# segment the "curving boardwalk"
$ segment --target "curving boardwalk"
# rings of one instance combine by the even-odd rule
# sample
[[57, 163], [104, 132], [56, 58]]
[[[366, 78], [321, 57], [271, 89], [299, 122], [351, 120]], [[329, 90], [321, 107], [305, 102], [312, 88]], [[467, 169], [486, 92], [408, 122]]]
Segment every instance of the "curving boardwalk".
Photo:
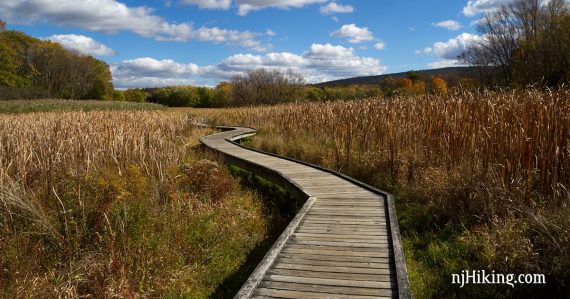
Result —
[[391, 195], [340, 174], [304, 163], [244, 148], [232, 141], [255, 134], [255, 129], [236, 127], [223, 127], [226, 131], [205, 137], [200, 141], [206, 146], [219, 153], [227, 163], [236, 164], [281, 185], [295, 195], [307, 199], [302, 208], [272, 247], [241, 289], [235, 298], [411, 298], [396, 218]]

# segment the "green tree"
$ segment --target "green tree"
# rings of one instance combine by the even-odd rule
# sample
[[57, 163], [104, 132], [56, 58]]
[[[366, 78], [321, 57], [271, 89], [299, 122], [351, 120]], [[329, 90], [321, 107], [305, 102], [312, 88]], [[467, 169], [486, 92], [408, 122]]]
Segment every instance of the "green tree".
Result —
[[133, 102], [137, 102], [141, 103], [146, 101], [148, 94], [144, 91], [141, 89], [135, 88], [137, 89], [129, 89], [123, 92], [125, 100], [128, 101]]
[[33, 38], [21, 32], [10, 30], [0, 30], [0, 88], [11, 88], [14, 92], [9, 94], [18, 98], [29, 98], [37, 95], [58, 98], [87, 99], [112, 99], [113, 86], [111, 82], [111, 74], [109, 66], [105, 63], [90, 56], [86, 56], [76, 52], [67, 50], [58, 44]]
[[119, 90], [114, 90], [113, 93], [113, 98], [112, 96], [113, 101], [125, 101], [125, 96], [123, 91]]

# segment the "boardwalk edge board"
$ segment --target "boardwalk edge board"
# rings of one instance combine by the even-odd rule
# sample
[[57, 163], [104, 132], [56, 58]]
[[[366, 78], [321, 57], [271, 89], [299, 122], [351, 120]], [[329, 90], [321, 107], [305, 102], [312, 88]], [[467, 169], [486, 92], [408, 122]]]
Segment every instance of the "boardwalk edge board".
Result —
[[[256, 129], [245, 127], [215, 126], [223, 132], [208, 136], [212, 136], [233, 130], [246, 129], [249, 131], [240, 133], [225, 139], [228, 142], [247, 150], [290, 161], [329, 173], [352, 183], [364, 189], [381, 196], [386, 200], [386, 211], [388, 215], [388, 221], [387, 226], [390, 233], [390, 242], [392, 246], [393, 256], [396, 273], [398, 296], [400, 298], [411, 298], [412, 295], [409, 283], [399, 228], [397, 219], [395, 206], [392, 194], [385, 192], [358, 180], [333, 170], [302, 161], [246, 147], [235, 141], [255, 135]], [[243, 159], [210, 147], [225, 157], [231, 158], [223, 160], [227, 163], [232, 164], [236, 163], [245, 166], [250, 166], [270, 176], [275, 180], [281, 179], [286, 181], [284, 187], [296, 197], [307, 199], [304, 205], [272, 247], [234, 298], [249, 298], [254, 290], [259, 284], [264, 275], [275, 261], [277, 256], [298, 226], [313, 204], [316, 198], [312, 197], [302, 191], [299, 185], [283, 174], [277, 171], [258, 164], [249, 160]], [[199, 140], [204, 145], [208, 146], [203, 140], [205, 137]]]

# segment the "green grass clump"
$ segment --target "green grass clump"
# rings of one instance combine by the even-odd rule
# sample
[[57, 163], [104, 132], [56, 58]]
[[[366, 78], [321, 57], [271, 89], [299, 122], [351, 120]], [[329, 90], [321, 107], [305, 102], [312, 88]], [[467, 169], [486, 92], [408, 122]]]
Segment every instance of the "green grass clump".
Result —
[[121, 110], [159, 110], [166, 109], [164, 106], [151, 103], [141, 103], [118, 101], [79, 100], [47, 99], [40, 99], [38, 100], [4, 100], [0, 101], [0, 113], [19, 113], [40, 112], [63, 111], [98, 111]]

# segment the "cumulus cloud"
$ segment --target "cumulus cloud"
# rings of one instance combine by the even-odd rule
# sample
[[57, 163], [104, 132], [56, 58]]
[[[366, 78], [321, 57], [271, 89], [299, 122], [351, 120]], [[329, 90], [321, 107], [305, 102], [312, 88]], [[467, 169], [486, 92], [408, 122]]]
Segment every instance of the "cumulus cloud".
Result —
[[308, 51], [302, 56], [309, 61], [309, 68], [328, 76], [332, 79], [354, 76], [365, 75], [382, 74], [387, 70], [386, 66], [381, 65], [378, 59], [367, 57], [362, 57], [355, 55], [353, 48], [348, 48], [337, 45], [325, 44], [312, 44]]
[[349, 43], [358, 43], [366, 41], [370, 41], [374, 39], [372, 32], [369, 31], [367, 27], [359, 27], [354, 24], [349, 24], [341, 26], [341, 28], [329, 34], [334, 37], [345, 38], [349, 38]]
[[467, 4], [463, 9], [463, 14], [466, 16], [474, 16], [480, 13], [487, 13], [495, 10], [502, 5], [507, 4], [514, 0], [469, 0]]
[[444, 28], [449, 30], [454, 31], [461, 29], [463, 26], [458, 22], [454, 20], [446, 20], [436, 23], [432, 24], [433, 26], [438, 27]]
[[478, 35], [467, 33], [463, 33], [453, 38], [452, 38], [445, 42], [441, 41], [434, 43], [432, 47], [427, 47], [421, 52], [424, 54], [433, 54], [440, 58], [447, 59], [456, 59], [458, 55], [464, 52], [469, 46], [475, 42], [479, 41], [482, 37]]
[[247, 15], [250, 12], [266, 8], [278, 8], [282, 9], [297, 8], [301, 8], [307, 5], [323, 3], [329, 0], [237, 0], [238, 8], [238, 15], [243, 16]]
[[143, 57], [124, 61], [110, 65], [115, 85], [120, 88], [143, 87], [174, 85], [193, 84], [195, 81], [193, 77], [202, 73], [202, 71], [198, 65], [192, 63], [186, 64], [179, 63], [169, 59], [159, 60], [148, 57]]
[[438, 60], [427, 65], [432, 68], [454, 66], [460, 65], [459, 64], [457, 57], [467, 49], [471, 45], [476, 42], [480, 41], [482, 37], [478, 35], [467, 33], [463, 33], [453, 38], [449, 39], [448, 41], [441, 41], [434, 43], [431, 47], [427, 47], [422, 50], [416, 50], [416, 54], [420, 55], [423, 54], [436, 56]]
[[64, 48], [77, 51], [83, 54], [97, 56], [112, 56], [116, 55], [116, 52], [110, 48], [96, 41], [89, 37], [81, 35], [70, 34], [66, 35], [53, 35], [42, 39], [49, 40], [61, 44]]
[[354, 10], [353, 6], [349, 5], [344, 5], [338, 4], [335, 2], [331, 2], [326, 5], [320, 7], [320, 11], [322, 14], [327, 15], [339, 13], [352, 13]]
[[378, 41], [378, 42], [374, 44], [374, 48], [380, 50], [381, 50], [385, 49], [386, 45], [384, 42], [380, 41]]
[[193, 63], [187, 64], [181, 64], [169, 59], [159, 60], [148, 57], [138, 58], [130, 60], [126, 60], [113, 65], [113, 74], [120, 76], [137, 73], [137, 75], [147, 77], [158, 77], [181, 78], [187, 77], [193, 75], [199, 74], [200, 70], [199, 66]]
[[120, 88], [125, 88], [137, 86], [163, 86], [171, 83], [184, 84], [193, 84], [183, 82], [203, 82], [209, 79], [220, 80], [227, 80], [236, 75], [240, 75], [259, 68], [270, 68], [291, 69], [303, 75], [308, 81], [312, 83], [354, 76], [383, 74], [386, 70], [386, 66], [381, 65], [379, 60], [371, 57], [361, 57], [355, 54], [354, 49], [336, 45], [326, 44], [312, 44], [307, 51], [301, 54], [282, 52], [268, 53], [263, 55], [245, 54], [238, 54], [230, 56], [215, 64], [203, 66], [179, 63], [171, 60], [158, 60], [151, 58], [139, 58], [116, 63], [111, 66], [114, 84]]
[[181, 2], [184, 4], [191, 5], [195, 5], [202, 9], [220, 9], [225, 10], [229, 9], [229, 8], [231, 4], [231, 0], [182, 0]]
[[184, 41], [195, 40], [216, 43], [233, 44], [260, 50], [267, 48], [257, 40], [257, 34], [247, 31], [241, 31], [202, 26], [196, 30], [191, 23], [171, 23], [153, 14], [152, 9], [143, 6], [129, 7], [123, 3], [111, 0], [3, 0], [0, 3], [0, 17], [11, 23], [30, 23], [48, 21], [63, 26], [76, 27], [93, 31], [109, 33], [124, 31], [130, 31], [143, 37], [152, 38], [161, 41]]

